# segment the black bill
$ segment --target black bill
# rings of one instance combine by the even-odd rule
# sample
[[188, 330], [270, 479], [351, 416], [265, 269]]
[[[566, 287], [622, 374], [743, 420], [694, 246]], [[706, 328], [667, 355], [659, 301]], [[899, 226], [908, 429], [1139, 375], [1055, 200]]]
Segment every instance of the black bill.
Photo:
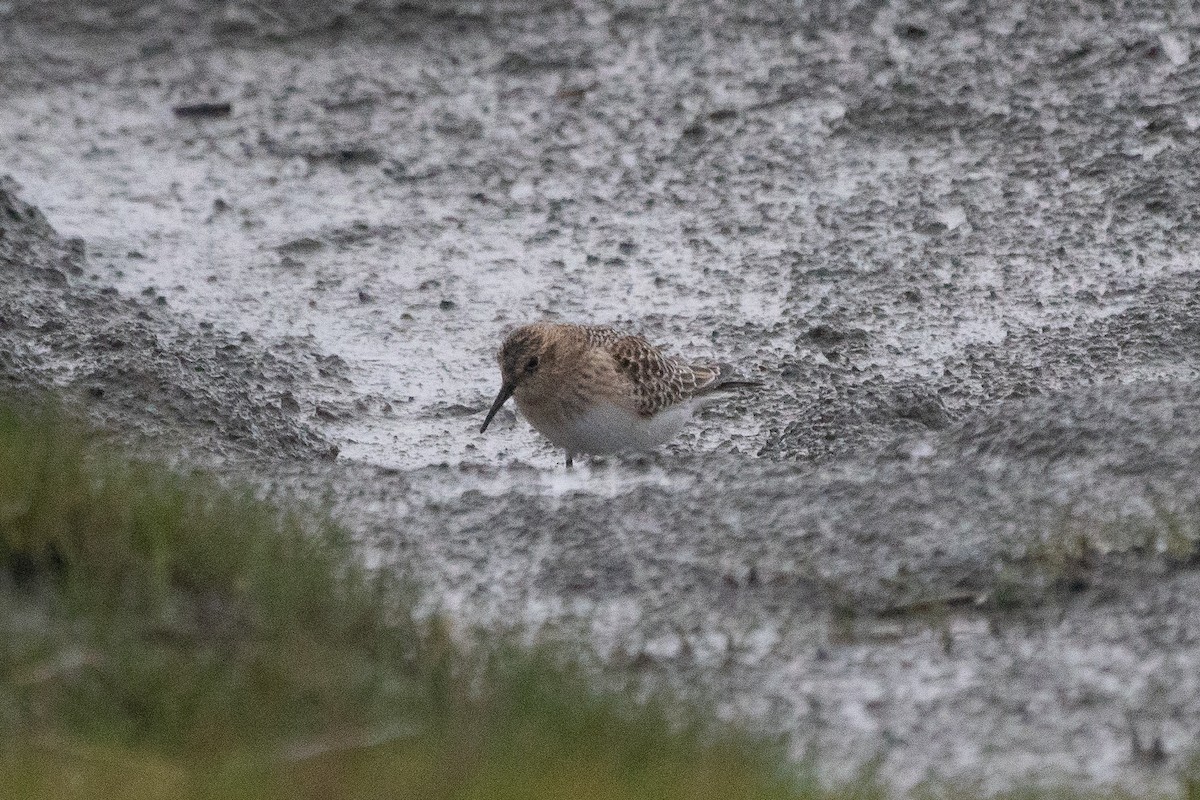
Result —
[[503, 405], [513, 393], [515, 389], [515, 384], [505, 384], [501, 388], [482, 425], [480, 432], [485, 432], [493, 418]]

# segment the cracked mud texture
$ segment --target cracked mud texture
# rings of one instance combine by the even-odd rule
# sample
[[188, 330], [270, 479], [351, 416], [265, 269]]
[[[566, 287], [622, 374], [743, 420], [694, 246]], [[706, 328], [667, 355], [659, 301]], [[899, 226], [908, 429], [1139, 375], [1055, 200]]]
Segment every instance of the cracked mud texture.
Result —
[[[254, 458], [253, 477], [297, 491], [333, 492], [373, 562], [416, 570], [456, 620], [581, 643], [611, 664], [711, 698], [723, 712], [785, 735], [835, 779], [878, 756], [881, 776], [899, 791], [928, 778], [998, 790], [1030, 782], [1172, 790], [1200, 734], [1200, 489], [1200, 270], [1195, 262], [1200, 208], [1200, 19], [1183, 5], [1032, 2], [582, 3], [275, 4], [203, 3], [0, 4], [0, 162], [22, 187], [3, 186], [3, 379], [8, 386], [66, 385], [112, 428], [151, 434], [193, 453]], [[768, 386], [713, 409], [663, 453], [588, 464], [575, 472], [509, 412], [482, 438], [476, 428], [496, 386], [492, 353], [505, 326], [545, 316], [624, 325], [684, 355], [735, 360]], [[172, 107], [229, 102], [230, 114], [179, 116]]]

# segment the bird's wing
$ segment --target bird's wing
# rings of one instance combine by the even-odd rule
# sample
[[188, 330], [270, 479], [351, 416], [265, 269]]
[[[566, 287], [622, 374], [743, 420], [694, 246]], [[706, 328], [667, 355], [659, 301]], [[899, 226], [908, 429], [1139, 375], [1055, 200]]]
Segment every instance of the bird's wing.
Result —
[[719, 382], [721, 372], [719, 367], [686, 364], [665, 355], [641, 336], [615, 336], [601, 345], [612, 356], [618, 372], [630, 381], [634, 393], [636, 410], [641, 416], [649, 417], [668, 407], [710, 390]]
[[590, 325], [586, 326], [578, 326], [585, 332], [589, 346], [606, 348], [622, 338], [641, 338], [639, 337], [627, 337], [610, 327], [599, 325]]

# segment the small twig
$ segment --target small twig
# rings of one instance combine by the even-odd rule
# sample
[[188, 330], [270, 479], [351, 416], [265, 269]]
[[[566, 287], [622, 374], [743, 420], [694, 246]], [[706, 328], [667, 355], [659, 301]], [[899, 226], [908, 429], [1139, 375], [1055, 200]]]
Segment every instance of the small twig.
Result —
[[233, 105], [229, 102], [200, 102], [200, 103], [177, 105], [173, 107], [173, 113], [177, 116], [183, 118], [218, 117], [231, 115]]

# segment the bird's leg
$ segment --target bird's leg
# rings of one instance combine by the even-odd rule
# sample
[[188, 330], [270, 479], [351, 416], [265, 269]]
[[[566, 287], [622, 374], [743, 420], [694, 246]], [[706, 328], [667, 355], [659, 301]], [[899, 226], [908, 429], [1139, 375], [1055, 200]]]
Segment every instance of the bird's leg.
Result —
[[573, 455], [574, 455], [571, 451], [567, 451], [566, 458], [566, 469], [573, 469]]

